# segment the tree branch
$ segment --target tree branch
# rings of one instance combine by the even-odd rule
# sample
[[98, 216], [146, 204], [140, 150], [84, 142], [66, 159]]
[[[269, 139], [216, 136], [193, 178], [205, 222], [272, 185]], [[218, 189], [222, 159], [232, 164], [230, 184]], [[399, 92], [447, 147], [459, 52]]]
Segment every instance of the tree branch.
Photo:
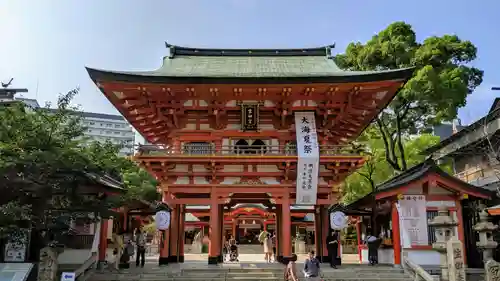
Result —
[[388, 139], [392, 142], [392, 138], [390, 137], [386, 131], [385, 126], [385, 125], [382, 120], [378, 117], [375, 120], [377, 124], [382, 137], [383, 142], [386, 149], [385, 150], [385, 156], [386, 160], [394, 169], [399, 170], [400, 170], [399, 164], [395, 161], [394, 160], [391, 156], [392, 147], [389, 142]]

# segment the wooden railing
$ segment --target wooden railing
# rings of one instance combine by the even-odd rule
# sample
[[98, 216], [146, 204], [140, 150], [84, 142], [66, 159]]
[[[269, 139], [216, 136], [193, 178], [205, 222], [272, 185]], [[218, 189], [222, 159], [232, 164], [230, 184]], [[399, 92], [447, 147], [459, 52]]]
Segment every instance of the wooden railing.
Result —
[[403, 256], [402, 261], [403, 259], [403, 267], [406, 273], [410, 274], [414, 281], [434, 281], [434, 278], [426, 271], [420, 266], [417, 264], [411, 261], [407, 256]]
[[70, 237], [68, 243], [67, 242], [67, 247], [73, 249], [91, 249], [93, 244], [94, 237], [93, 233], [92, 235], [82, 235], [78, 234]]
[[455, 176], [466, 182], [470, 183], [470, 182], [484, 178], [494, 177], [499, 179], [500, 181], [500, 165], [496, 164], [498, 165], [486, 166], [477, 166], [469, 168], [459, 173], [455, 174]]
[[[178, 146], [168, 146], [144, 145], [140, 145], [138, 149], [139, 156], [177, 156], [181, 155], [190, 156], [227, 156], [231, 155], [244, 156], [293, 156], [297, 155], [297, 149], [295, 145], [264, 145], [260, 146], [254, 145], [244, 145], [218, 146], [218, 147], [211, 143], [205, 144], [186, 144]], [[363, 152], [358, 149], [354, 149], [348, 145], [344, 146], [334, 145], [319, 145], [319, 154], [323, 156], [348, 155], [354, 155], [358, 156]]]

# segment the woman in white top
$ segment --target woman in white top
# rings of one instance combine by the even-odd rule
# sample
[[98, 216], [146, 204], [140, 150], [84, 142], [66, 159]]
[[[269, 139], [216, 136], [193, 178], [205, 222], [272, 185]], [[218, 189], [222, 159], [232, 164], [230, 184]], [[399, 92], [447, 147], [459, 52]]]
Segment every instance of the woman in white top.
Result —
[[272, 259], [272, 254], [273, 256], [272, 250], [273, 244], [272, 246], [272, 241], [270, 233], [266, 233], [266, 235], [263, 242], [265, 258], [266, 262], [270, 263]]

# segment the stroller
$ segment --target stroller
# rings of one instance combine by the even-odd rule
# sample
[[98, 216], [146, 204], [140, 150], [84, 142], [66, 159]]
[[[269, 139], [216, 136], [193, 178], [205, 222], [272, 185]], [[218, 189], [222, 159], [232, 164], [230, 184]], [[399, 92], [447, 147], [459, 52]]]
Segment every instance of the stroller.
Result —
[[226, 251], [228, 254], [228, 261], [231, 262], [239, 262], [238, 257], [238, 247], [235, 240], [231, 240], [227, 245], [226, 247]]

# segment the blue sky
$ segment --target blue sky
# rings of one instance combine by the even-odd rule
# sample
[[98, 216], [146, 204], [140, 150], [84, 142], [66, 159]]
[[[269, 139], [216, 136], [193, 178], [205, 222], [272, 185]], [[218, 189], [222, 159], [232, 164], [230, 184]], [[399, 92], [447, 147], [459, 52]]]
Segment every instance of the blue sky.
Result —
[[411, 1], [389, 0], [352, 0], [348, 1], [328, 0], [155, 0], [87, 0], [83, 1], [51, 0], [0, 0], [0, 25], [2, 35], [0, 41], [0, 80], [4, 81], [11, 77], [15, 78], [13, 86], [29, 88], [30, 92], [24, 97], [36, 98], [40, 101], [56, 101], [58, 93], [80, 86], [81, 92], [75, 101], [87, 111], [106, 113], [116, 113], [115, 109], [97, 89], [86, 73], [84, 66], [114, 70], [152, 70], [158, 68], [167, 52], [164, 46], [164, 40], [173, 44], [200, 47], [244, 48], [273, 48], [312, 47], [336, 43], [336, 52], [342, 52], [351, 41], [366, 41], [393, 21], [405, 21], [412, 24], [420, 41], [427, 36], [453, 33], [476, 44], [479, 50], [478, 59], [473, 64], [485, 71], [484, 81], [481, 87], [469, 97], [467, 106], [459, 111], [462, 122], [467, 123], [485, 114], [494, 98], [500, 94], [489, 89], [493, 86], [500, 85], [500, 58], [499, 54], [500, 38], [500, 1], [489, 0], [474, 2], [462, 0], [429, 0]]

